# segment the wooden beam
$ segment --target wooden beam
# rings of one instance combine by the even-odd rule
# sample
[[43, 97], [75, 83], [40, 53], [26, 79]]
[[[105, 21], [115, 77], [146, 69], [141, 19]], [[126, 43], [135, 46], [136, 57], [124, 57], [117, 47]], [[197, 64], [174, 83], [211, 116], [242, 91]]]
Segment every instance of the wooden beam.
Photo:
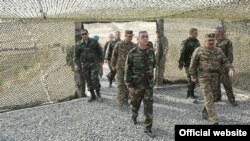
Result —
[[158, 86], [163, 84], [164, 75], [165, 69], [166, 56], [168, 49], [168, 42], [166, 36], [164, 34], [164, 20], [162, 19], [160, 19], [156, 21], [156, 31], [157, 35], [156, 50], [156, 64], [157, 62], [155, 73], [155, 84]]

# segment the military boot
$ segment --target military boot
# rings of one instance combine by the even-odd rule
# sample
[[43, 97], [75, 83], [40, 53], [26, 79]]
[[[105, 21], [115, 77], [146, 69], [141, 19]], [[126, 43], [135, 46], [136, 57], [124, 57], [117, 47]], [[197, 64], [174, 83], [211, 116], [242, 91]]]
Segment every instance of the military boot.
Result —
[[97, 98], [101, 98], [100, 90], [96, 90], [96, 94]]
[[138, 124], [137, 119], [137, 118], [132, 116], [131, 119], [134, 125]]
[[234, 101], [236, 100], [229, 100], [230, 104], [233, 106], [237, 106], [238, 104]]
[[92, 90], [90, 91], [91, 95], [90, 100], [89, 98], [88, 102], [91, 102], [95, 100], [96, 98], [96, 94], [95, 96], [94, 90]]
[[111, 89], [112, 85], [112, 81], [109, 81], [109, 86]]
[[191, 98], [194, 99], [198, 97], [196, 96], [194, 96], [194, 91], [192, 91], [188, 90], [187, 93], [187, 98]]
[[215, 97], [214, 100], [214, 102], [218, 102], [221, 101], [221, 97]]
[[152, 133], [152, 131], [150, 127], [146, 127], [144, 130], [144, 133], [150, 137], [153, 138], [156, 136]]

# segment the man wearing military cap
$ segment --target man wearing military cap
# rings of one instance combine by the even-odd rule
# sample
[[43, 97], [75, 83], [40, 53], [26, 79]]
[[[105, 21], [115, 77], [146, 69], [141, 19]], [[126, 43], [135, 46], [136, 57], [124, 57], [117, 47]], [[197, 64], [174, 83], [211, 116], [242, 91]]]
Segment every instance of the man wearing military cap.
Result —
[[229, 71], [229, 76], [233, 77], [234, 75], [235, 77], [235, 72], [233, 66], [229, 62], [224, 54], [221, 50], [220, 48], [215, 47], [215, 34], [211, 33], [212, 34], [206, 34], [205, 39], [204, 46], [196, 48], [192, 56], [191, 61], [190, 67], [189, 69], [192, 81], [197, 82], [199, 81], [200, 85], [200, 89], [202, 94], [204, 98], [204, 105], [203, 109], [202, 114], [203, 119], [210, 119], [213, 125], [219, 124], [218, 123], [218, 121], [214, 106], [214, 95], [218, 89], [218, 79], [221, 66], [222, 67], [226, 67]]
[[118, 90], [117, 101], [120, 107], [121, 107], [124, 105], [128, 105], [128, 97], [129, 93], [124, 81], [124, 70], [126, 58], [128, 53], [132, 48], [136, 47], [136, 44], [132, 42], [133, 37], [134, 35], [132, 30], [126, 30], [125, 33], [125, 39], [126, 40], [117, 42], [114, 49], [112, 54], [111, 65], [113, 71], [116, 71], [116, 75], [118, 86]]

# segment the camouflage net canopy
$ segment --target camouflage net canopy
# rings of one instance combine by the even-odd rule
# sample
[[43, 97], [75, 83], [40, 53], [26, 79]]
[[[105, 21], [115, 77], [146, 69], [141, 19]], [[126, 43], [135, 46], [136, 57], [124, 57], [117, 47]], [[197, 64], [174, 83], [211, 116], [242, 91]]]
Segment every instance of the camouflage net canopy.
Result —
[[5, 19], [21, 19], [25, 18], [34, 19], [49, 19], [78, 20], [76, 19], [83, 20], [86, 22], [105, 21], [120, 21], [145, 20], [152, 20], [158, 18], [205, 18], [228, 19], [250, 19], [250, 0], [0, 0], [0, 18]]

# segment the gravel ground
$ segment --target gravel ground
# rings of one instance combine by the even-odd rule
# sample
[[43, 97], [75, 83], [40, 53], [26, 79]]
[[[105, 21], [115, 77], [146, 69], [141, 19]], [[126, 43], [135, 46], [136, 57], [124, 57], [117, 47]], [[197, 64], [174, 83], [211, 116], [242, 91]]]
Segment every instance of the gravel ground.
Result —
[[[203, 102], [202, 98], [197, 87], [195, 94], [199, 96], [195, 104], [191, 99], [186, 99], [186, 85], [179, 85], [159, 87], [155, 88], [154, 95], [154, 116], [153, 131], [156, 136], [153, 140], [143, 133], [143, 107], [141, 107], [139, 117], [138, 116], [139, 125], [133, 125], [130, 120], [131, 111], [129, 107], [125, 108], [122, 110], [118, 108], [116, 101], [116, 97], [117, 89], [115, 83], [112, 88], [108, 88], [108, 83], [105, 76], [101, 81], [102, 86], [101, 90], [103, 97], [102, 101], [97, 101], [90, 103], [87, 102], [87, 98], [76, 99], [71, 101], [46, 105], [30, 108], [2, 113], [0, 113], [0, 141], [85, 141], [139, 141], [143, 140], [170, 141], [174, 141], [174, 126], [177, 124], [210, 124], [209, 122], [201, 118], [201, 113]], [[235, 93], [239, 106], [233, 108], [227, 101], [225, 94], [223, 94], [222, 101], [215, 104], [217, 114], [221, 124], [225, 125], [234, 124], [250, 124], [250, 94], [239, 90], [235, 90]]]

